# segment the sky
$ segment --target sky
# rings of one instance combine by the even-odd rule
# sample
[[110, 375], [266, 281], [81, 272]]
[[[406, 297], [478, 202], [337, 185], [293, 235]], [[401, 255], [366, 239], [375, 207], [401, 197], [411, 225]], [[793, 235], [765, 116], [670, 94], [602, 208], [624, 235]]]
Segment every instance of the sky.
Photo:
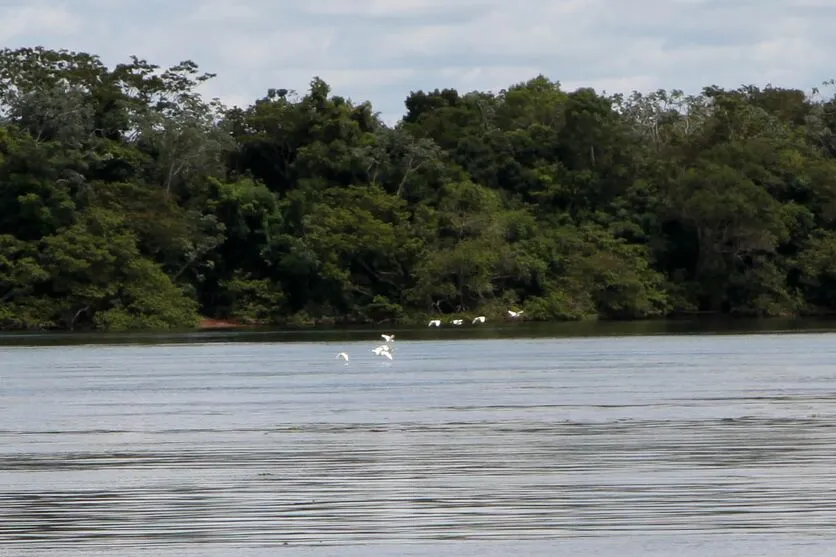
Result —
[[836, 75], [836, 0], [167, 0], [0, 0], [0, 47], [40, 46], [96, 53], [109, 66], [128, 61], [132, 54], [164, 67], [188, 58], [217, 76], [200, 91], [229, 105], [247, 106], [271, 88], [291, 89], [303, 94], [314, 75], [326, 80], [334, 93], [359, 102], [368, 100], [389, 124], [403, 116], [405, 99], [411, 91], [450, 87], [463, 91], [497, 91], [541, 74], [560, 83], [565, 91], [588, 86], [607, 93], [677, 89], [696, 93], [709, 84], [733, 89], [744, 84], [771, 85], [809, 90]]

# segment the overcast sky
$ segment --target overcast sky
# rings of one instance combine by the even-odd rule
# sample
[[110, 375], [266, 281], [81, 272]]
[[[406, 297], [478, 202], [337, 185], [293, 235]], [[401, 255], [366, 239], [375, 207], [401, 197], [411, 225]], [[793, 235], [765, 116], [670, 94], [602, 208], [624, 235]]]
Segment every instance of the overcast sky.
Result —
[[741, 84], [776, 85], [809, 89], [836, 75], [836, 0], [164, 0], [0, 0], [0, 46], [42, 46], [85, 51], [100, 55], [109, 66], [127, 60], [132, 53], [155, 64], [166, 65], [192, 58], [204, 70], [219, 74], [203, 91], [230, 104], [247, 105], [273, 87], [304, 91], [313, 76], [319, 75], [339, 94], [359, 101], [370, 100], [390, 123], [402, 116], [404, 99], [411, 90], [451, 87], [461, 90], [498, 90], [542, 73], [561, 82], [568, 91], [584, 85], [611, 92], [680, 88], [692, 93], [709, 84], [733, 88]]

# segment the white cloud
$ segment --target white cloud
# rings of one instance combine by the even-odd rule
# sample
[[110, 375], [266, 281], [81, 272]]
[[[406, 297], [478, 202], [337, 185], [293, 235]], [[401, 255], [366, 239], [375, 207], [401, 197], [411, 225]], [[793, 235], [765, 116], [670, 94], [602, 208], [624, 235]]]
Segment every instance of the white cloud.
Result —
[[608, 78], [579, 81], [569, 81], [561, 82], [561, 89], [568, 91], [572, 91], [581, 88], [592, 88], [599, 92], [614, 93], [625, 93], [633, 91], [651, 92], [665, 87], [658, 77], [650, 75], [642, 75], [622, 78]]
[[26, 2], [18, 5], [0, 6], [0, 42], [6, 43], [35, 35], [57, 35], [66, 37], [78, 32], [81, 27], [81, 20], [59, 3], [41, 2]]
[[531, 66], [498, 66], [476, 67], [463, 66], [443, 68], [437, 72], [439, 82], [444, 81], [444, 86], [440, 82], [438, 88], [451, 87], [466, 92], [478, 90], [497, 92], [510, 86], [530, 79], [543, 72], [542, 68]]
[[315, 15], [331, 15], [373, 17], [407, 17], [419, 15], [438, 14], [442, 16], [450, 9], [452, 3], [456, 5], [454, 9], [459, 10], [465, 9], [474, 10], [495, 4], [495, 0], [458, 0], [454, 3], [447, 0], [312, 0], [306, 3], [304, 10], [308, 13]]
[[205, 2], [199, 3], [192, 16], [196, 21], [228, 23], [232, 22], [251, 21], [259, 17], [257, 7], [232, 0], [211, 0]]
[[390, 121], [402, 114], [404, 98], [413, 90], [452, 87], [465, 90], [498, 90], [541, 73], [564, 84], [565, 89], [589, 86], [615, 93], [673, 87], [695, 93], [708, 84], [734, 88], [742, 84], [775, 85], [808, 89], [833, 76], [830, 58], [836, 47], [836, 3], [830, 0], [540, 0], [310, 0], [305, 3], [282, 0], [181, 0], [177, 3], [154, 0], [6, 0], [0, 7], [0, 39], [6, 47], [42, 45], [98, 53], [108, 65], [124, 61], [133, 53], [161, 66], [189, 58], [218, 76], [204, 91], [231, 104], [248, 104], [274, 86], [304, 91], [315, 74], [330, 83], [334, 93], [359, 101], [368, 100]]
[[242, 66], [263, 69], [274, 67], [295, 67], [304, 59], [303, 66], [320, 65], [327, 62], [329, 52], [334, 42], [332, 30], [325, 28], [315, 27], [306, 29], [283, 30], [262, 34], [240, 35], [233, 41], [221, 41], [209, 48], [213, 55], [225, 67], [233, 68]]

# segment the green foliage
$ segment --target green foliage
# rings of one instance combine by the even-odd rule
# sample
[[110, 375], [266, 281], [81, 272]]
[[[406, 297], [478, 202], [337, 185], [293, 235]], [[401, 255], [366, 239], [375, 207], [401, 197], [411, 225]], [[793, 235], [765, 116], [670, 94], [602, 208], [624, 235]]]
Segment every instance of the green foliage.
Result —
[[237, 269], [232, 278], [221, 282], [221, 286], [229, 298], [229, 303], [224, 315], [234, 318], [246, 323], [254, 323], [273, 322], [280, 318], [284, 300], [284, 295], [279, 285], [274, 284], [268, 279], [254, 279]]
[[158, 265], [146, 259], [134, 258], [122, 269], [118, 295], [109, 299], [108, 308], [95, 313], [94, 324], [102, 329], [117, 330], [152, 329], [152, 330], [193, 328], [197, 323], [197, 303], [185, 295], [162, 270]]
[[189, 60], [164, 69], [136, 57], [111, 69], [89, 53], [27, 48], [0, 50], [0, 329], [170, 329], [194, 327], [200, 315], [255, 324], [306, 326], [318, 323], [416, 322], [430, 315], [503, 317], [509, 307], [523, 308], [530, 319], [641, 319], [699, 310], [763, 316], [836, 311], [836, 97], [771, 87], [708, 88], [692, 96], [676, 90], [607, 97], [591, 89], [566, 90], [542, 75], [497, 92], [414, 91], [405, 99], [406, 115], [396, 127], [385, 127], [368, 103], [354, 103], [332, 93], [328, 84], [315, 77], [304, 94], [274, 88], [248, 107], [230, 109], [198, 95], [196, 88], [210, 77]]

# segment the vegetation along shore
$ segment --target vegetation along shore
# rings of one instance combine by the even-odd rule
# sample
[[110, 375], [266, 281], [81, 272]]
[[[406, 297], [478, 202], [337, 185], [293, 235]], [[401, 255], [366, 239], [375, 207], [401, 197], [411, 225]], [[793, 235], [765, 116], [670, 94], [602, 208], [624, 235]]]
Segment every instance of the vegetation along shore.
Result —
[[196, 88], [210, 77], [189, 60], [166, 70], [137, 57], [111, 68], [91, 54], [33, 48], [0, 51], [0, 329], [170, 329], [222, 323], [303, 326], [318, 323], [417, 323], [477, 315], [501, 318], [512, 308], [535, 320], [638, 319], [699, 312], [768, 316], [831, 313], [836, 309], [836, 105], [832, 81], [814, 91], [748, 86], [729, 91], [711, 85], [691, 96], [676, 90], [615, 96], [590, 89], [563, 91], [558, 82], [539, 76], [495, 93], [442, 90], [409, 92], [401, 123], [384, 125], [370, 104], [337, 96], [317, 77], [304, 93], [272, 88], [250, 106], [231, 108], [199, 96]]

